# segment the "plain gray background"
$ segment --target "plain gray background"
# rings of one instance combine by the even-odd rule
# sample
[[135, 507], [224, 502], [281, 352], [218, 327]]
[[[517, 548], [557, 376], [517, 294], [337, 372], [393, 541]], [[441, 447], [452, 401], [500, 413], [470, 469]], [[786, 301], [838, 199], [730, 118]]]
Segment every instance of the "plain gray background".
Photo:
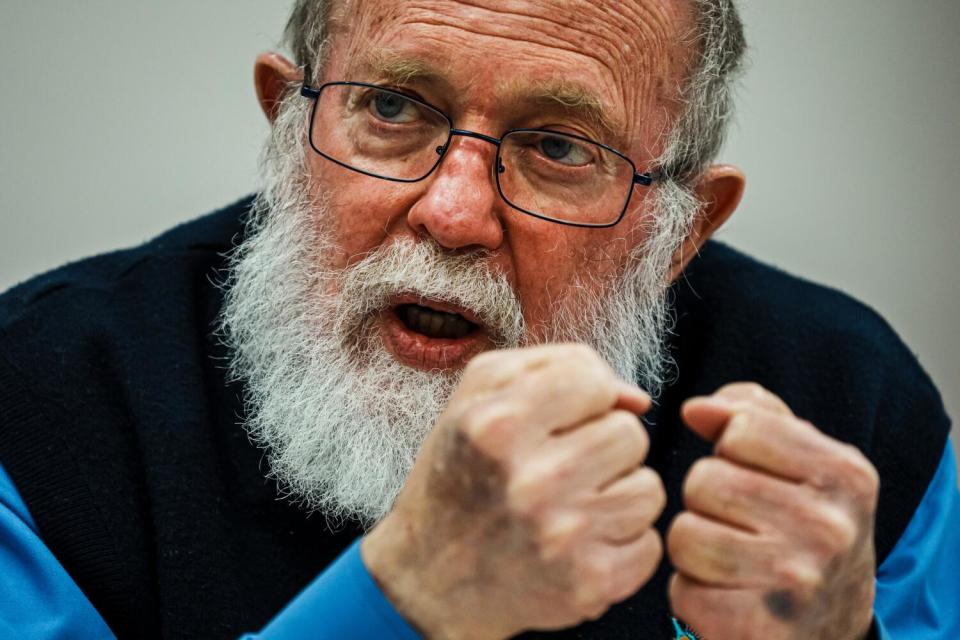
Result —
[[[750, 183], [741, 209], [718, 237], [787, 270], [849, 292], [879, 310], [911, 346], [943, 392], [951, 417], [960, 415], [960, 297], [958, 293], [960, 218], [956, 198], [960, 155], [960, 3], [955, 0], [752, 0], [741, 4], [751, 46], [751, 66], [739, 93], [737, 120], [723, 159], [745, 168]], [[0, 124], [0, 289], [68, 260], [142, 241], [172, 225], [222, 205], [256, 189], [256, 158], [267, 129], [251, 88], [254, 55], [277, 45], [290, 3], [286, 0], [93, 0], [82, 2], [0, 0]]]

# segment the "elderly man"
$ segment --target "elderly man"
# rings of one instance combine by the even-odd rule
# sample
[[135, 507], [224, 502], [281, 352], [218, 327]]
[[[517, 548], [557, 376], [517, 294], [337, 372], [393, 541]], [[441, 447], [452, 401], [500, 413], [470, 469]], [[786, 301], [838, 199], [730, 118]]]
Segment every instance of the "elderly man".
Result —
[[260, 195], [172, 231], [143, 247], [81, 262], [23, 284], [0, 299], [0, 442], [4, 593], [0, 616], [9, 637], [222, 637], [262, 628], [259, 637], [504, 638], [528, 631], [580, 638], [947, 638], [957, 633], [960, 556], [949, 530], [960, 523], [948, 420], [930, 380], [881, 319], [847, 298], [772, 270], [708, 239], [736, 208], [745, 180], [735, 167], [713, 165], [730, 109], [729, 87], [745, 46], [731, 0], [508, 0], [491, 2], [299, 0], [287, 29], [296, 63], [272, 53], [256, 60], [256, 90], [273, 127]]

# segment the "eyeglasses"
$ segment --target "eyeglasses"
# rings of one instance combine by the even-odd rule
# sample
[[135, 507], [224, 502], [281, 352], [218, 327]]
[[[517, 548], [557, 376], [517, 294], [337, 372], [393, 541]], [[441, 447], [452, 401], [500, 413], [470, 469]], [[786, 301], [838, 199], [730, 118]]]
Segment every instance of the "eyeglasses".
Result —
[[626, 211], [635, 185], [649, 186], [662, 177], [657, 173], [639, 173], [631, 159], [611, 147], [576, 135], [543, 129], [513, 129], [496, 138], [475, 132], [453, 128], [453, 121], [438, 109], [418, 99], [391, 89], [361, 82], [330, 82], [315, 88], [303, 85], [301, 95], [314, 101], [310, 122], [310, 145], [316, 153], [345, 168], [380, 179], [410, 183], [424, 180], [439, 166], [454, 137], [461, 136], [482, 140], [497, 146], [495, 178], [500, 196], [514, 209], [547, 221], [582, 227], [610, 227], [620, 222]]

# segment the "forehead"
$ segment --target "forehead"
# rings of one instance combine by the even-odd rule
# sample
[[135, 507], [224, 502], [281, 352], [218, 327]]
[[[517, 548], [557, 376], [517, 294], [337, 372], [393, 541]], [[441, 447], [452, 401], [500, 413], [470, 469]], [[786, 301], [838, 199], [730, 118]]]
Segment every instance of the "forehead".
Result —
[[675, 0], [479, 0], [474, 2], [447, 0], [346, 0], [335, 11], [330, 66], [331, 75], [357, 73], [373, 63], [417, 76], [428, 74], [460, 96], [469, 97], [472, 109], [496, 109], [498, 102], [517, 97], [525, 86], [534, 93], [544, 87], [563, 88], [561, 99], [597, 102], [612, 123], [640, 135], [640, 123], [652, 129], [670, 114], [685, 65], [682, 37], [687, 20], [686, 3]]

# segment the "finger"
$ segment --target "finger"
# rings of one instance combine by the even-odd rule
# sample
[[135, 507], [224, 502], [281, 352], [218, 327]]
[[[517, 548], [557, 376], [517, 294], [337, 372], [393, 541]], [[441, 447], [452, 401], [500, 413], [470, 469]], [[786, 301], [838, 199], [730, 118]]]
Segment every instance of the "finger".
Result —
[[504, 396], [510, 401], [525, 408], [528, 429], [544, 436], [576, 426], [592, 418], [608, 412], [623, 395], [630, 404], [638, 404], [642, 401], [639, 389], [633, 394], [626, 394], [625, 383], [617, 379], [612, 370], [593, 350], [581, 345], [559, 345], [551, 354], [551, 358], [540, 366], [530, 371], [503, 389]]
[[757, 383], [749, 382], [739, 382], [725, 385], [716, 391], [713, 396], [734, 404], [741, 403], [761, 407], [769, 411], [786, 415], [794, 415], [787, 404], [778, 396]]
[[[573, 343], [541, 345], [514, 349], [506, 349], [483, 352], [474, 357], [468, 364], [454, 398], [459, 399], [465, 396], [484, 395], [499, 391], [527, 375], [556, 363], [578, 363], [590, 360], [595, 367], [588, 367], [587, 372], [599, 373], [603, 377], [620, 383], [617, 390], [625, 395], [625, 402], [630, 402], [641, 407], [649, 402], [649, 396], [635, 385], [624, 381], [617, 381], [610, 368], [595, 351], [585, 345]], [[594, 371], [598, 367], [606, 371]]]
[[771, 539], [738, 529], [689, 511], [680, 513], [673, 521], [667, 535], [667, 547], [670, 560], [680, 572], [702, 583], [727, 588], [749, 588], [766, 585], [771, 581], [773, 561], [777, 553], [777, 546]]
[[537, 504], [548, 498], [553, 499], [558, 495], [578, 495], [593, 491], [640, 466], [647, 453], [649, 440], [645, 430], [637, 417], [627, 411], [613, 411], [573, 430], [549, 438], [518, 466], [510, 486], [511, 498], [521, 505]]
[[743, 467], [719, 456], [699, 459], [691, 468], [683, 484], [683, 500], [686, 508], [716, 520], [755, 532], [787, 531], [795, 523], [792, 514], [809, 510], [807, 503], [812, 501], [809, 488]]
[[743, 465], [751, 466], [781, 477], [796, 481], [809, 481], [825, 475], [832, 476], [835, 458], [847, 458], [850, 453], [847, 446], [825, 435], [808, 422], [759, 409], [752, 409], [738, 412], [730, 419], [716, 445], [715, 450], [718, 455]]
[[579, 598], [587, 602], [600, 601], [608, 605], [624, 600], [633, 594], [651, 578], [662, 558], [663, 552], [663, 543], [657, 531], [651, 528], [639, 538], [628, 543], [615, 545], [605, 544], [598, 544], [591, 547], [581, 571], [578, 594]]
[[666, 502], [666, 494], [660, 477], [653, 469], [643, 467], [616, 480], [600, 491], [587, 497], [582, 510], [587, 513], [594, 531], [599, 538], [614, 543], [622, 543], [636, 539], [647, 531], [661, 514]]
[[[583, 345], [552, 345], [531, 350], [483, 354], [473, 360], [464, 376], [464, 380], [444, 417], [459, 433], [480, 450], [497, 457], [506, 453], [517, 455], [532, 450], [554, 433], [573, 428], [609, 411], [625, 392], [610, 368], [594, 351]], [[507, 380], [497, 371], [499, 367], [522, 372]], [[501, 380], [499, 388], [476, 380], [485, 377]], [[640, 403], [639, 395], [627, 395], [627, 403]]]
[[739, 463], [756, 467], [792, 480], [803, 480], [837, 450], [836, 443], [805, 421], [779, 412], [772, 412], [756, 406], [728, 405], [725, 400], [711, 399], [689, 400], [683, 413], [684, 419], [691, 428], [705, 438], [715, 441], [717, 454]]
[[555, 355], [555, 345], [543, 345], [527, 348], [498, 350], [483, 352], [474, 357], [467, 365], [456, 395], [470, 395], [483, 391], [497, 391], [526, 373], [545, 366]]
[[707, 440], [714, 441], [721, 435], [728, 420], [738, 412], [754, 408], [764, 409], [769, 412], [786, 416], [793, 416], [789, 408], [780, 398], [758, 385], [751, 383], [739, 383], [724, 386], [713, 395], [696, 397], [687, 400], [681, 407], [681, 414], [685, 422], [696, 432]]
[[616, 381], [618, 396], [614, 408], [628, 411], [636, 415], [643, 415], [648, 412], [652, 404], [652, 400], [649, 395], [634, 384], [621, 380]]

